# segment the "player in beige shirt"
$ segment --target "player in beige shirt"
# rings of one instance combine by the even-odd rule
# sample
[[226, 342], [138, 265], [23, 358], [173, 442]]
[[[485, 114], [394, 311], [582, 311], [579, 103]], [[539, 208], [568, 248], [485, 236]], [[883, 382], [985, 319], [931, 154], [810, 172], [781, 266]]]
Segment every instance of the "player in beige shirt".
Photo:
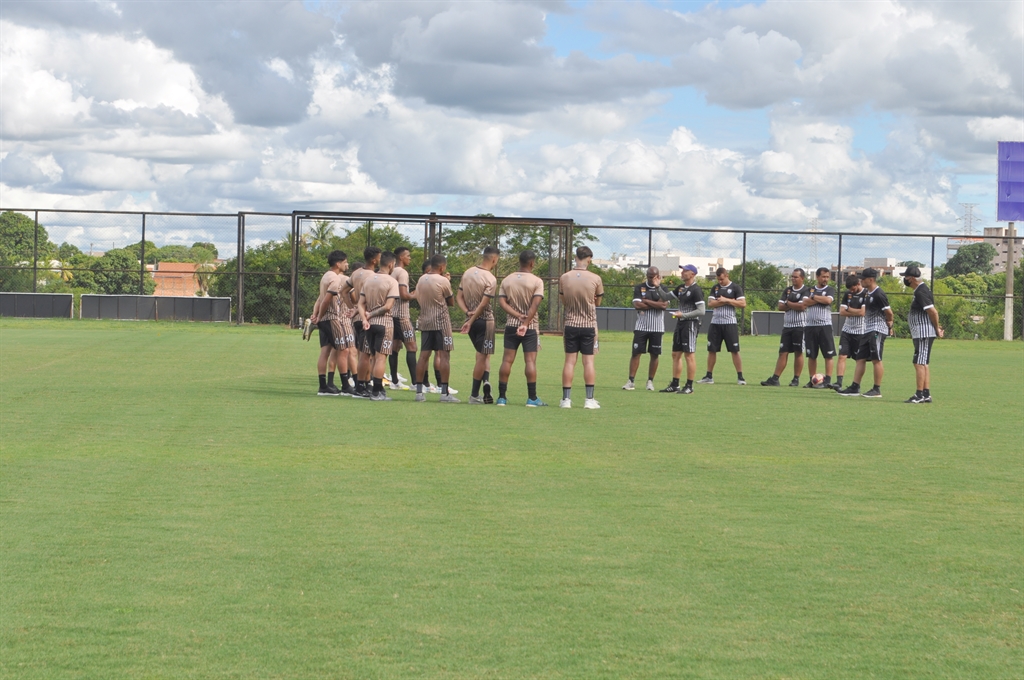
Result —
[[410, 279], [408, 267], [411, 262], [411, 254], [409, 248], [402, 246], [395, 249], [396, 264], [391, 275], [399, 283], [399, 298], [392, 310], [394, 326], [394, 339], [396, 347], [389, 357], [390, 385], [393, 389], [409, 390], [409, 386], [401, 381], [398, 372], [399, 357], [398, 346], [404, 344], [409, 375], [408, 380], [415, 382], [415, 372], [417, 347], [414, 329], [410, 318], [409, 301], [415, 299], [415, 293], [410, 292]]
[[385, 368], [385, 357], [391, 355], [394, 344], [392, 309], [399, 297], [399, 283], [391, 275], [396, 259], [393, 253], [387, 252], [380, 255], [380, 270], [372, 276], [366, 278], [362, 284], [358, 309], [365, 334], [365, 340], [360, 352], [366, 356], [365, 360], [371, 367], [372, 384], [371, 401], [390, 401], [383, 389], [383, 380]]
[[[319, 295], [313, 306], [311, 321], [317, 325], [320, 339], [320, 352], [317, 365], [320, 386], [318, 392], [319, 396], [337, 396], [348, 392], [346, 378], [348, 362], [347, 339], [336, 294], [329, 293], [329, 288], [340, 279], [348, 267], [347, 256], [341, 250], [334, 250], [328, 256], [329, 268], [320, 281]], [[334, 382], [334, 375], [336, 367], [345, 389], [338, 389]]]
[[[456, 297], [457, 304], [467, 315], [467, 320], [460, 329], [460, 333], [468, 333], [476, 351], [476, 360], [473, 372], [472, 392], [469, 400], [470, 404], [493, 404], [489, 380], [490, 358], [494, 351], [495, 334], [494, 319], [491, 303], [496, 291], [497, 283], [493, 271], [498, 261], [499, 253], [497, 248], [489, 246], [484, 249], [480, 264], [466, 270], [461, 278]], [[480, 387], [483, 386], [484, 396], [480, 397]]]
[[531, 250], [524, 250], [519, 256], [520, 270], [503, 279], [499, 291], [499, 303], [507, 315], [503, 344], [504, 350], [503, 360], [499, 372], [499, 398], [495, 404], [502, 406], [507, 404], [507, 384], [519, 347], [523, 349], [528, 392], [527, 406], [532, 407], [548, 405], [537, 397], [536, 388], [537, 373], [536, 358], [539, 347], [537, 313], [544, 294], [544, 281], [532, 273], [537, 255]]
[[[374, 275], [379, 263], [381, 255], [381, 249], [373, 246], [364, 249], [364, 266], [352, 273], [348, 285], [352, 307], [357, 306], [364, 282], [370, 277]], [[354, 328], [356, 347], [359, 352], [356, 379], [356, 388], [353, 396], [360, 398], [370, 398], [369, 388], [371, 371], [369, 363], [365, 359], [363, 348], [365, 341], [365, 331], [360, 323], [355, 323]]]
[[419, 302], [420, 312], [418, 323], [421, 334], [421, 346], [419, 360], [416, 367], [416, 401], [425, 401], [424, 386], [427, 381], [431, 353], [436, 352], [439, 364], [441, 394], [439, 400], [444, 403], [456, 403], [460, 401], [449, 393], [450, 353], [453, 348], [453, 338], [449, 308], [455, 304], [449, 279], [445, 276], [447, 263], [445, 256], [436, 253], [430, 260], [431, 269], [417, 281], [416, 298]]
[[593, 251], [585, 245], [576, 249], [576, 261], [574, 269], [562, 275], [559, 280], [559, 293], [565, 312], [563, 339], [565, 358], [562, 375], [563, 395], [559, 405], [562, 408], [571, 408], [571, 392], [578, 355], [582, 355], [586, 393], [584, 409], [599, 409], [600, 405], [594, 397], [596, 374], [594, 357], [596, 334], [596, 306], [600, 304], [604, 291], [600, 276], [587, 270], [593, 258]]

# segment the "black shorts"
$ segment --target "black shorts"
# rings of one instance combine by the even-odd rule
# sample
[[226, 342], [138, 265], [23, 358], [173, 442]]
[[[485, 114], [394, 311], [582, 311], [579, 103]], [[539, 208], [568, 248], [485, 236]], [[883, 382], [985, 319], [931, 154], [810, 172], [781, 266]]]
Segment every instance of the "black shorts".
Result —
[[738, 324], [710, 324], [707, 336], [707, 351], [710, 353], [718, 353], [721, 349], [723, 340], [726, 346], [726, 351], [737, 354], [740, 350], [739, 341]]
[[929, 364], [932, 345], [935, 339], [934, 337], [929, 337], [925, 338], [913, 338], [914, 352], [913, 363], [917, 365], [927, 365]]
[[402, 344], [410, 341], [415, 343], [415, 333], [411, 321], [406, 318], [396, 318], [393, 318], [393, 336], [395, 341]]
[[386, 326], [372, 325], [365, 333], [365, 348], [364, 353], [374, 355], [378, 354], [385, 355], [390, 355], [394, 347], [393, 331]]
[[653, 357], [661, 355], [662, 350], [662, 344], [663, 332], [634, 331], [632, 350], [632, 356], [635, 356], [647, 353]]
[[420, 351], [445, 351], [450, 352], [453, 348], [453, 336], [439, 330], [421, 330], [421, 342]]
[[335, 333], [330, 321], [326, 320], [319, 320], [317, 326], [319, 333], [320, 348], [327, 346], [336, 347], [337, 343]]
[[805, 352], [806, 357], [812, 359], [816, 359], [820, 351], [823, 358], [828, 359], [833, 358], [836, 353], [833, 334], [833, 328], [830, 324], [829, 326], [810, 326], [805, 328], [804, 338]]
[[699, 319], [688, 320], [680, 319], [677, 323], [673, 336], [672, 352], [695, 353], [700, 326]]
[[565, 326], [563, 334], [563, 338], [564, 350], [566, 354], [574, 354], [579, 353], [589, 356], [594, 354], [595, 345], [596, 331], [593, 327], [584, 328]]
[[851, 357], [855, 356], [856, 351], [859, 346], [861, 335], [857, 334], [852, 334], [845, 332], [841, 332], [838, 354], [842, 356]]
[[783, 329], [779, 349], [779, 354], [798, 353], [804, 353], [804, 327], [787, 327]]
[[887, 336], [879, 332], [869, 332], [859, 336], [860, 341], [854, 356], [855, 360], [881, 361], [883, 356], [884, 342]]
[[469, 337], [477, 353], [489, 355], [494, 354], [495, 342], [495, 330], [493, 317], [490, 319], [476, 319], [471, 326], [469, 330]]
[[506, 326], [504, 332], [504, 339], [503, 344], [505, 350], [517, 350], [521, 347], [524, 353], [534, 353], [538, 352], [538, 338], [537, 331], [532, 329], [527, 330], [524, 336], [517, 335], [517, 327]]
[[363, 328], [363, 324], [361, 318], [353, 318], [353, 327], [355, 342], [355, 346], [358, 351], [369, 354], [370, 352], [365, 349], [366, 330]]

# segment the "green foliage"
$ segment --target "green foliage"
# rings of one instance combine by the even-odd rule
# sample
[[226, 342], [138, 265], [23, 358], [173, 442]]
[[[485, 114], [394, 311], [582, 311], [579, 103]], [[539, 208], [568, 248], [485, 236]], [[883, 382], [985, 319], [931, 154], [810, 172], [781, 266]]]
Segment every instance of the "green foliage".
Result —
[[212, 258], [215, 259], [218, 257], [218, 251], [216, 247], [213, 243], [209, 242], [197, 242], [192, 245], [192, 250], [200, 249], [208, 251], [212, 254]]
[[737, 283], [746, 283], [743, 287], [749, 310], [759, 311], [763, 309], [776, 310], [780, 294], [786, 287], [786, 279], [776, 265], [761, 259], [754, 259], [746, 262], [745, 279], [743, 275], [743, 267], [739, 265], [730, 270], [730, 280]]
[[[100, 293], [109, 294], [139, 294], [140, 273], [139, 268], [140, 264], [133, 252], [127, 249], [112, 249], [93, 262], [91, 267], [96, 288]], [[143, 294], [152, 294], [155, 289], [155, 281], [147, 273], [143, 282]]]
[[989, 274], [993, 267], [993, 259], [997, 254], [996, 249], [989, 243], [982, 242], [960, 247], [954, 256], [947, 261], [944, 267], [944, 273], [948, 275], [960, 275], [972, 273], [983, 274]]
[[925, 267], [924, 263], [914, 260], [907, 260], [897, 263], [897, 267], [911, 267], [909, 266]]
[[[21, 267], [25, 269], [0, 269], [0, 291], [31, 291], [33, 286], [32, 280], [33, 254], [36, 236], [36, 226], [34, 220], [21, 213], [6, 211], [0, 214], [0, 267]], [[56, 252], [56, 246], [50, 242], [45, 228], [39, 224], [38, 239], [38, 262], [43, 267], [49, 267], [49, 261]]]

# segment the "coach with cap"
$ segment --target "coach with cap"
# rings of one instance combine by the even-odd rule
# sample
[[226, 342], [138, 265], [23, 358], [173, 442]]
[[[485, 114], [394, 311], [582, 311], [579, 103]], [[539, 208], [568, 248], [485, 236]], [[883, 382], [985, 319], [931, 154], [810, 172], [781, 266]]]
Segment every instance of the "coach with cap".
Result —
[[931, 290], [921, 279], [921, 272], [918, 266], [910, 265], [901, 275], [906, 286], [914, 291], [914, 297], [908, 313], [908, 323], [914, 346], [913, 362], [916, 375], [916, 393], [904, 403], [931, 403], [930, 386], [930, 371], [929, 364], [932, 345], [935, 338], [944, 336]]
[[[672, 349], [673, 375], [671, 382], [662, 392], [671, 393], [692, 394], [696, 370], [695, 353], [701, 321], [705, 313], [705, 303], [702, 287], [696, 282], [697, 266], [688, 263], [681, 270], [682, 283], [674, 289], [673, 294], [679, 303], [679, 310], [671, 313], [677, 320]], [[680, 381], [684, 359], [686, 364], [687, 379], [685, 385], [680, 386]]]

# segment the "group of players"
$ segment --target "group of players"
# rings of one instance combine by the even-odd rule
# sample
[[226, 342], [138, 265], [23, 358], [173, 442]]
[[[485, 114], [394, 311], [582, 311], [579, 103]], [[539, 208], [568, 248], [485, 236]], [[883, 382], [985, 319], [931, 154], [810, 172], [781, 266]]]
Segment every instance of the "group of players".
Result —
[[[486, 247], [478, 264], [463, 272], [457, 291], [452, 290], [446, 258], [438, 253], [427, 260], [414, 290], [409, 283], [410, 250], [400, 246], [393, 254], [370, 246], [350, 276], [345, 252], [332, 251], [310, 319], [319, 329], [321, 352], [318, 360], [319, 394], [390, 401], [385, 390], [385, 372], [393, 389], [412, 389], [398, 375], [399, 349], [403, 345], [418, 403], [426, 400], [426, 392], [437, 389], [441, 403], [460, 403], [450, 385], [450, 353], [455, 346], [449, 309], [457, 304], [467, 317], [459, 332], [468, 334], [476, 352], [469, 403], [506, 405], [509, 376], [520, 350], [524, 356], [529, 408], [548, 405], [537, 396], [538, 309], [544, 296], [544, 281], [532, 273], [537, 255], [528, 249], [519, 254], [519, 270], [503, 279], [499, 288], [493, 272], [498, 262], [498, 249]], [[846, 290], [838, 310], [844, 321], [837, 355], [833, 337], [831, 311], [837, 296], [827, 268], [817, 269], [814, 286], [806, 286], [804, 269], [795, 269], [777, 307], [786, 314], [775, 372], [760, 384], [778, 387], [790, 354], [794, 354], [792, 387], [800, 387], [805, 356], [812, 379], [803, 387], [835, 390], [842, 396], [881, 397], [884, 340], [892, 334], [893, 316], [887, 297], [877, 284], [878, 272], [870, 268], [846, 278]], [[713, 311], [707, 335], [707, 371], [697, 384], [714, 384], [713, 371], [723, 344], [732, 357], [738, 384], [744, 385], [736, 309], [746, 307], [745, 294], [722, 267], [706, 301], [693, 264], [681, 269], [682, 283], [670, 292], [662, 283], [658, 268], [648, 268], [646, 280], [634, 288], [632, 304], [637, 314], [626, 390], [633, 390], [642, 354], [649, 354], [647, 390], [652, 390], [660, 356], [666, 310], [674, 299], [679, 306], [669, 313], [677, 319], [672, 348], [673, 380], [660, 392], [692, 394], [695, 380], [697, 340], [706, 306]], [[559, 278], [559, 297], [564, 309], [562, 398], [558, 406], [571, 409], [573, 380], [578, 358], [582, 357], [586, 395], [584, 409], [601, 408], [594, 396], [596, 376], [594, 357], [598, 347], [596, 310], [604, 293], [601, 277], [588, 270], [594, 253], [584, 245], [576, 250], [575, 267]], [[901, 274], [915, 295], [907, 320], [913, 337], [917, 390], [907, 403], [931, 403], [929, 363], [933, 339], [944, 336], [932, 296], [917, 267], [909, 267]], [[497, 401], [493, 398], [490, 380], [490, 358], [495, 352], [495, 321], [492, 302], [495, 297], [506, 314]], [[411, 299], [419, 303], [419, 348], [408, 308]], [[842, 386], [847, 358], [855, 360], [854, 379], [847, 388]], [[873, 387], [861, 394], [860, 385], [870, 361], [873, 373]], [[427, 380], [432, 359], [437, 388]], [[819, 353], [825, 361], [825, 374], [817, 374]], [[335, 370], [340, 376], [340, 387], [334, 383]], [[686, 383], [680, 384], [685, 363]]]
[[[800, 267], [792, 271], [789, 284], [778, 302], [778, 310], [785, 313], [775, 372], [760, 385], [778, 387], [792, 353], [794, 370], [789, 387], [799, 387], [806, 357], [811, 378], [803, 387], [817, 389], [835, 389], [839, 395], [880, 398], [884, 371], [883, 354], [885, 339], [893, 334], [893, 314], [886, 294], [878, 285], [879, 272], [871, 267], [845, 278], [846, 289], [838, 310], [844, 321], [837, 355], [833, 336], [832, 311], [837, 296], [828, 267], [817, 268], [814, 286], [805, 285], [806, 272]], [[703, 290], [695, 280], [697, 269], [691, 264], [682, 268], [683, 283], [670, 292], [662, 285], [658, 270], [652, 266], [647, 272], [647, 280], [634, 289], [633, 304], [637, 314], [628, 382], [622, 388], [633, 391], [641, 354], [650, 354], [647, 389], [653, 391], [664, 328], [664, 313], [671, 299], [678, 300], [678, 310], [671, 313], [678, 319], [672, 345], [673, 379], [662, 392], [692, 394], [696, 369], [695, 352], [700, 323], [706, 312]], [[747, 306], [742, 289], [730, 280], [727, 269], [719, 268], [707, 301], [713, 312], [707, 336], [707, 371], [697, 384], [714, 384], [713, 370], [723, 342], [731, 355], [739, 384], [744, 386], [736, 309]], [[921, 280], [921, 270], [909, 265], [902, 274], [906, 286], [915, 292], [907, 319], [914, 345], [914, 362], [917, 390], [905, 403], [931, 403], [929, 360], [934, 339], [944, 335], [929, 287]], [[872, 364], [873, 386], [862, 393], [860, 388], [868, 363]], [[855, 360], [853, 381], [844, 389], [843, 383], [847, 359]], [[818, 354], [825, 360], [825, 374], [818, 374]], [[679, 385], [685, 360], [687, 379], [685, 384]], [[836, 382], [831, 380], [835, 368]]]

